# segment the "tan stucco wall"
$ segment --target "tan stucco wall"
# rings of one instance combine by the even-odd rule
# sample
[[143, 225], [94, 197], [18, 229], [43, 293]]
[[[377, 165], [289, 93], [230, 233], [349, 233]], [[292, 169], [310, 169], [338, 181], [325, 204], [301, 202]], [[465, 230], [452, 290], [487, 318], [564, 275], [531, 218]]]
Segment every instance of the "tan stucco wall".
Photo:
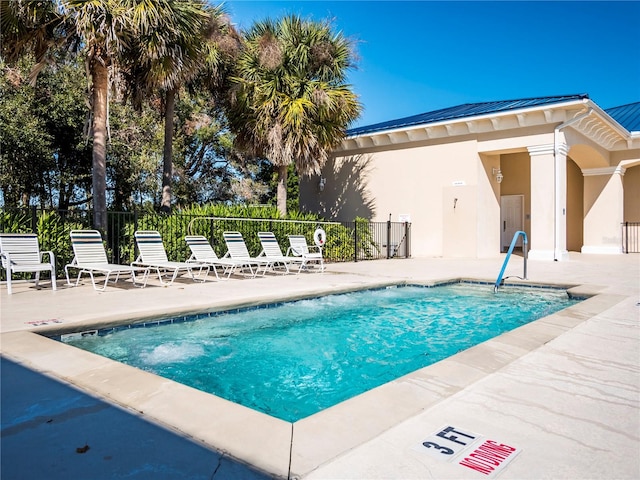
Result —
[[613, 153], [611, 157], [614, 165], [618, 165], [626, 169], [623, 179], [624, 193], [624, 222], [640, 222], [640, 149], [630, 149]]
[[612, 154], [583, 135], [571, 129], [565, 129], [559, 134], [566, 144], [571, 145], [570, 150], [570, 155], [578, 166], [583, 169], [609, 167], [612, 161], [611, 158]]
[[320, 178], [316, 176], [300, 180], [300, 208], [304, 211], [316, 212], [328, 219], [339, 221], [353, 221], [358, 217], [370, 219], [374, 218], [375, 204], [372, 199], [376, 198], [375, 193], [370, 188], [371, 178], [377, 175], [371, 153], [337, 158], [330, 160], [323, 170], [322, 175], [326, 180], [324, 189], [320, 191], [318, 185]]
[[621, 175], [615, 174], [591, 175], [584, 177], [584, 244], [581, 251], [585, 253], [622, 253], [621, 225], [623, 221], [623, 204], [624, 200], [623, 179]]
[[640, 165], [635, 166], [627, 169], [623, 178], [624, 192], [624, 222], [640, 222]]
[[441, 241], [443, 257], [461, 257], [476, 256], [476, 247], [479, 239], [476, 227], [477, 223], [477, 200], [478, 190], [477, 185], [468, 185], [464, 186], [442, 186], [442, 236]]
[[477, 197], [477, 214], [476, 218], [477, 226], [477, 257], [482, 258], [495, 256], [500, 250], [500, 186], [493, 175], [493, 168], [500, 168], [501, 160], [499, 155], [492, 155], [480, 154], [481, 162], [478, 166], [479, 170], [478, 176]]
[[[564, 117], [546, 110], [538, 112], [539, 124], [532, 125], [528, 116], [501, 117], [456, 124], [426, 126], [424, 130], [412, 129], [376, 133], [347, 139], [334, 159], [329, 161], [321, 173], [327, 183], [323, 191], [318, 190], [318, 176], [301, 182], [300, 205], [303, 210], [318, 213], [331, 220], [350, 221], [362, 217], [375, 221], [398, 221], [400, 215], [409, 215], [412, 223], [411, 252], [412, 256], [487, 257], [499, 255], [501, 247], [501, 195], [520, 195], [524, 197], [524, 228], [529, 240], [530, 258], [541, 260], [566, 260], [568, 250], [589, 253], [619, 253], [620, 229], [623, 213], [626, 221], [640, 221], [640, 150], [628, 148], [629, 143], [613, 142], [585, 127], [578, 131], [566, 125], [554, 134], [555, 127], [574, 118], [581, 110]], [[501, 184], [497, 183], [493, 170], [499, 168], [504, 178]], [[612, 173], [618, 165], [626, 169], [626, 176]]]
[[531, 160], [528, 152], [518, 153], [501, 155], [501, 166], [504, 177], [504, 179], [500, 186], [500, 195], [524, 195], [524, 230], [530, 240], [531, 238]]
[[572, 160], [568, 159], [567, 162], [567, 250], [572, 251], [580, 252], [583, 244], [583, 228], [584, 214], [583, 210], [584, 184], [581, 170]]
[[[494, 240], [483, 239], [480, 247], [478, 237], [478, 205], [492, 204], [494, 210], [498, 208], [480, 159], [475, 141], [460, 141], [436, 145], [428, 145], [412, 148], [381, 151], [358, 156], [338, 157], [328, 163], [322, 173], [327, 180], [324, 190], [320, 192], [317, 188], [318, 177], [301, 183], [301, 205], [304, 210], [315, 211], [317, 205], [319, 213], [329, 218], [344, 221], [352, 221], [356, 215], [375, 221], [398, 221], [399, 215], [411, 215], [412, 227], [411, 252], [413, 256], [441, 256], [445, 254], [453, 256], [476, 257], [479, 251], [497, 253]], [[483, 176], [482, 201], [478, 199], [478, 176]], [[452, 206], [457, 197], [456, 208]], [[488, 195], [489, 201], [483, 199]]]

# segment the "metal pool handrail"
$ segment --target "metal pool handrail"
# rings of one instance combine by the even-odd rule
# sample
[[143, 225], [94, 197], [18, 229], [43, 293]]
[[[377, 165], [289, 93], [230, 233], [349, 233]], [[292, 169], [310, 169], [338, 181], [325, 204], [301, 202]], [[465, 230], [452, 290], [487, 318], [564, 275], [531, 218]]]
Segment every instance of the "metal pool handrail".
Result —
[[527, 280], [527, 248], [528, 242], [526, 233], [523, 231], [516, 231], [511, 243], [506, 257], [503, 264], [500, 272], [494, 286], [494, 293], [498, 291], [499, 286], [503, 281], [503, 275], [513, 250], [517, 241], [518, 236], [521, 235], [523, 236], [523, 243], [524, 265], [524, 270], [523, 277], [517, 277], [523, 279]]

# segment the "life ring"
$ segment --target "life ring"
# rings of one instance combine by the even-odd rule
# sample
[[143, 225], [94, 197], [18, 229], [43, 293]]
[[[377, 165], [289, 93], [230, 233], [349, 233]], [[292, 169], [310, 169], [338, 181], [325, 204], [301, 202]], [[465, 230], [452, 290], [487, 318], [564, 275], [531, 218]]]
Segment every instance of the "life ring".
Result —
[[317, 228], [314, 233], [314, 243], [319, 247], [323, 247], [326, 242], [326, 234], [324, 230], [320, 228]]

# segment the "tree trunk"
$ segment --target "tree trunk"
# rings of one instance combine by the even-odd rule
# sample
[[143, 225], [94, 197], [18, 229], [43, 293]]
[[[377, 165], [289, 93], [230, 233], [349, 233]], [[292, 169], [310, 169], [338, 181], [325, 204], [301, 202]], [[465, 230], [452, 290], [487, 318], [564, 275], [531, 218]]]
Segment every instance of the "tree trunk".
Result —
[[94, 228], [106, 232], [107, 224], [106, 187], [106, 162], [108, 99], [108, 74], [107, 67], [99, 61], [94, 60], [91, 65], [91, 71], [93, 86], [93, 129], [92, 179], [94, 222]]
[[171, 213], [172, 187], [172, 172], [173, 168], [172, 159], [172, 145], [174, 125], [175, 89], [171, 89], [166, 94], [165, 121], [164, 139], [163, 160], [162, 192], [161, 211], [167, 213]]
[[280, 211], [281, 216], [285, 217], [287, 213], [287, 179], [288, 165], [281, 165], [277, 167], [278, 171], [277, 198], [277, 206], [279, 213]]

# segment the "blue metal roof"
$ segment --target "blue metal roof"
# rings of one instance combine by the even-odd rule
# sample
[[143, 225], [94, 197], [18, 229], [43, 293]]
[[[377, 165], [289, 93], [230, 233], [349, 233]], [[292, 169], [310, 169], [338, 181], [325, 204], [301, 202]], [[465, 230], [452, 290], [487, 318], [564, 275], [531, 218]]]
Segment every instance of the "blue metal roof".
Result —
[[575, 101], [589, 98], [588, 94], [576, 94], [574, 95], [552, 96], [513, 100], [508, 100], [466, 104], [425, 113], [399, 119], [351, 129], [346, 132], [347, 136], [351, 136], [406, 127], [417, 125], [421, 125], [455, 119], [460, 118], [477, 116], [531, 107]]
[[640, 102], [636, 102], [621, 106], [605, 109], [605, 112], [609, 115], [629, 132], [640, 132]]

